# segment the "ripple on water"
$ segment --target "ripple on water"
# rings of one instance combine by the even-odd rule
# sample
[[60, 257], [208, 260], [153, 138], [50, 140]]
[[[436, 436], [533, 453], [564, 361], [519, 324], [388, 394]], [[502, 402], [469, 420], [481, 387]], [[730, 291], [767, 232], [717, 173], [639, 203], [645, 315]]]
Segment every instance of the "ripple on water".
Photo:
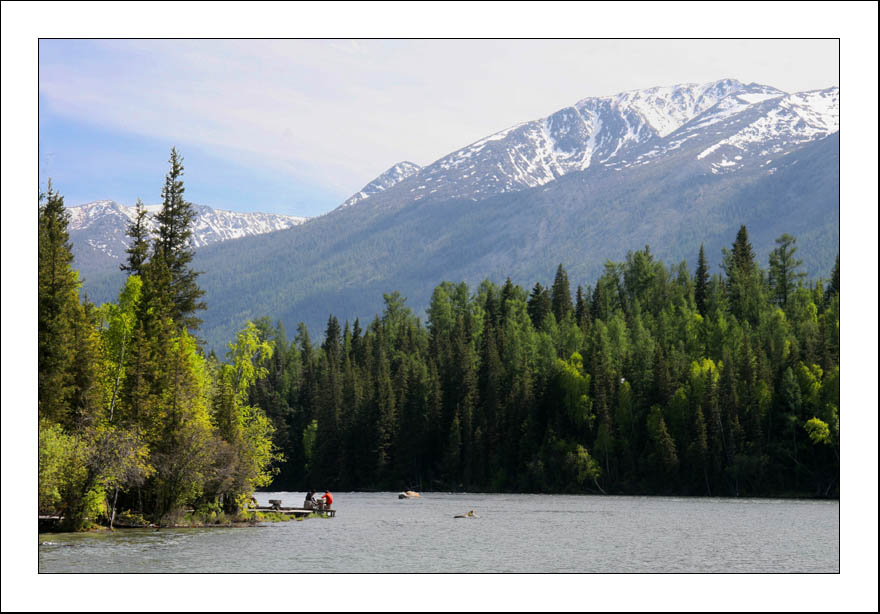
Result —
[[[507, 495], [424, 493], [419, 500], [399, 500], [396, 493], [339, 493], [335, 495], [336, 518], [265, 524], [247, 528], [178, 529], [131, 529], [85, 534], [41, 534], [38, 561], [41, 572], [576, 572], [839, 572], [839, 503], [824, 501], [575, 496]], [[269, 498], [300, 502], [303, 493], [258, 493], [261, 504]], [[473, 508], [479, 517], [465, 521], [452, 518]], [[229, 556], [230, 552], [253, 553], [249, 556]]]

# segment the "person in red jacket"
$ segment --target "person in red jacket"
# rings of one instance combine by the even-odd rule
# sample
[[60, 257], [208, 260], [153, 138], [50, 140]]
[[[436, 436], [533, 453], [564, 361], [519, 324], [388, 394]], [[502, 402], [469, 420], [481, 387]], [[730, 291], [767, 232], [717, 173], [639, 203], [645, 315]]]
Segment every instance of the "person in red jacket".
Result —
[[325, 491], [321, 498], [323, 501], [325, 509], [329, 509], [331, 507], [333, 500], [332, 494], [328, 491]]

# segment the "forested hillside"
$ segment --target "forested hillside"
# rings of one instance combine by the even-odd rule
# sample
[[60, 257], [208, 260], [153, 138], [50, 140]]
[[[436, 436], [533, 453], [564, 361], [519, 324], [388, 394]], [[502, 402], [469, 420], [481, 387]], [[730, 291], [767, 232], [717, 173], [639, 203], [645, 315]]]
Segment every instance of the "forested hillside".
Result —
[[[292, 229], [200, 247], [194, 260], [209, 306], [201, 333], [210, 348], [222, 353], [225, 342], [249, 320], [269, 313], [291, 329], [303, 320], [314, 330], [323, 329], [329, 311], [344, 319], [368, 319], [383, 308], [381, 296], [392, 288], [402, 293], [415, 313], [424, 318], [433, 288], [445, 280], [477, 285], [486, 278], [500, 285], [507, 277], [524, 287], [551, 276], [562, 262], [575, 284], [595, 284], [607, 260], [621, 261], [629, 251], [650, 244], [657, 257], [672, 263], [690, 261], [702, 244], [713, 267], [721, 266], [721, 251], [742, 224], [750, 228], [756, 257], [766, 262], [778, 236], [788, 232], [800, 239], [804, 271], [813, 279], [828, 273], [839, 250], [839, 86], [790, 94], [768, 85], [723, 79], [708, 83], [683, 83], [582, 99], [543, 118], [532, 119], [480, 138], [422, 167], [402, 161], [366, 185], [336, 209]], [[111, 301], [124, 281], [116, 266], [103, 270], [93, 258], [96, 249], [120, 244], [122, 232], [73, 236], [87, 292], [95, 301]]]
[[403, 205], [384, 193], [291, 230], [200, 249], [195, 258], [210, 307], [203, 334], [212, 347], [219, 347], [247, 320], [270, 313], [291, 329], [304, 320], [312, 330], [323, 330], [329, 311], [344, 319], [368, 319], [383, 308], [381, 296], [392, 289], [401, 291], [416, 314], [425, 316], [433, 288], [444, 281], [463, 281], [473, 286], [487, 278], [500, 285], [507, 277], [524, 286], [552, 277], [557, 265], [562, 262], [575, 284], [594, 284], [603, 271], [605, 260], [622, 261], [629, 251], [649, 244], [657, 257], [676, 264], [685, 258], [692, 266], [701, 243], [713, 268], [721, 265], [721, 251], [743, 223], [750, 229], [756, 256], [765, 263], [779, 235], [788, 232], [799, 238], [805, 271], [813, 279], [829, 273], [839, 248], [839, 133], [808, 144], [781, 159], [775, 172], [742, 169], [733, 174], [712, 174], [698, 161], [682, 154], [645, 166], [617, 170], [598, 168], [568, 174], [544, 186], [485, 198], [481, 201], [424, 199]]
[[[275, 313], [260, 313], [229, 338], [224, 363], [199, 338], [204, 299], [189, 240], [194, 210], [184, 198], [182, 159], [173, 148], [155, 237], [146, 230], [142, 207], [130, 225], [124, 284], [116, 301], [97, 306], [82, 298], [70, 245], [63, 197], [51, 187], [39, 206], [39, 481], [41, 511], [62, 514], [69, 529], [81, 529], [102, 518], [112, 523], [118, 509], [127, 522], [175, 524], [185, 512], [205, 518], [240, 514], [255, 489], [423, 489], [630, 494], [839, 496], [840, 318], [839, 258], [824, 279], [808, 279], [799, 249], [806, 245], [790, 234], [777, 235], [763, 269], [744, 224], [713, 259], [702, 243], [694, 251], [696, 266], [664, 264], [647, 245], [617, 261], [606, 260], [594, 285], [572, 287], [566, 267], [559, 263], [554, 279], [532, 284], [444, 282], [434, 287], [422, 322], [393, 287], [382, 293], [383, 308], [369, 320], [341, 320], [331, 313], [313, 343], [307, 324], [299, 323], [292, 342]], [[825, 178], [802, 157], [803, 189], [822, 193]], [[480, 256], [463, 251], [461, 264], [475, 273]], [[506, 241], [503, 223], [493, 240]]]
[[250, 403], [264, 407], [276, 425], [277, 442], [288, 458], [272, 488], [420, 489], [710, 495], [788, 495], [837, 496], [839, 490], [839, 268], [836, 264], [827, 281], [805, 282], [794, 236], [779, 236], [765, 270], [761, 269], [743, 225], [730, 249], [724, 249], [722, 270], [712, 270], [701, 247], [695, 271], [683, 264], [667, 268], [648, 248], [628, 253], [624, 262], [609, 263], [594, 287], [577, 287], [573, 301], [566, 270], [560, 265], [551, 286], [536, 284], [528, 291], [508, 281], [500, 286], [486, 280], [476, 288], [445, 282], [433, 290], [426, 324], [414, 316], [399, 293], [384, 294], [384, 311], [369, 322], [341, 322], [331, 314], [317, 346], [302, 323], [291, 343], [283, 326], [259, 319], [260, 338], [276, 347], [272, 358], [263, 363], [268, 375], [250, 389]]

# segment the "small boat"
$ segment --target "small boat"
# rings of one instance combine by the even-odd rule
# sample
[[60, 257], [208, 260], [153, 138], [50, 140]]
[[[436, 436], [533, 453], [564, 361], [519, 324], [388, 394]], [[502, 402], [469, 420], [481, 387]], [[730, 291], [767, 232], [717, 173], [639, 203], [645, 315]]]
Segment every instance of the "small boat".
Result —
[[454, 518], [477, 518], [477, 515], [476, 515], [474, 510], [470, 510], [467, 514], [463, 514], [455, 515]]
[[420, 497], [419, 493], [412, 491], [406, 491], [399, 493], [398, 497], [399, 499], [420, 498]]

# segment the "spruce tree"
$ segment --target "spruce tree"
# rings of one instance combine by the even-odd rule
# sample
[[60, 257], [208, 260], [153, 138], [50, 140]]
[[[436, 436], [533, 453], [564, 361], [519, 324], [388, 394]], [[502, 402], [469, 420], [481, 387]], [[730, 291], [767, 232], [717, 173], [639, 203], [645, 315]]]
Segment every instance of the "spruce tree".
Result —
[[753, 249], [748, 237], [747, 229], [745, 225], [741, 225], [732, 248], [732, 256], [733, 268], [737, 271], [746, 273], [751, 272], [755, 269], [755, 258]]
[[190, 267], [195, 252], [190, 244], [192, 218], [196, 215], [192, 204], [184, 199], [185, 189], [181, 178], [184, 174], [183, 159], [173, 147], [169, 161], [170, 167], [162, 192], [163, 204], [161, 211], [155, 216], [158, 226], [158, 235], [154, 242], [153, 266], [167, 268], [168, 278], [166, 291], [169, 295], [171, 303], [171, 316], [176, 325], [196, 330], [202, 321], [193, 314], [198, 310], [206, 309], [205, 303], [199, 300], [205, 293], [198, 287], [196, 280], [199, 274]]
[[572, 313], [573, 309], [571, 298], [570, 287], [567, 273], [560, 262], [558, 266], [551, 292], [551, 309], [558, 322], [562, 322], [568, 314]]
[[581, 285], [578, 285], [576, 293], [575, 310], [575, 321], [579, 327], [583, 328], [586, 323], [588, 323], [589, 313], [589, 306], [585, 297], [583, 289]]
[[695, 281], [694, 296], [697, 309], [700, 314], [705, 317], [707, 309], [708, 288], [709, 280], [708, 266], [706, 262], [705, 253], [703, 244], [701, 244], [698, 259], [698, 264], [695, 275]]
[[132, 275], [143, 276], [143, 269], [148, 257], [150, 233], [146, 225], [146, 221], [148, 214], [144, 207], [143, 203], [139, 197], [136, 204], [135, 219], [127, 226], [126, 233], [131, 240], [130, 244], [126, 251], [128, 255], [126, 263], [120, 263], [120, 270], [127, 271]]
[[541, 327], [547, 315], [552, 312], [552, 306], [548, 291], [539, 283], [536, 283], [528, 300], [528, 313], [533, 325], [537, 330]]
[[504, 379], [503, 365], [499, 354], [497, 341], [498, 331], [493, 324], [488, 324], [483, 332], [480, 353], [480, 360], [478, 374], [478, 390], [480, 418], [477, 422], [481, 427], [486, 440], [487, 459], [493, 459], [497, 453], [499, 445], [499, 421], [503, 421], [502, 383]]
[[395, 436], [395, 428], [397, 423], [394, 391], [391, 379], [390, 366], [384, 349], [380, 345], [376, 359], [376, 372], [374, 376], [375, 385], [373, 402], [375, 410], [374, 430], [372, 440], [375, 446], [374, 453], [376, 476], [380, 483], [388, 477], [388, 472], [393, 462], [392, 452]]
[[84, 325], [85, 314], [78, 298], [79, 281], [77, 272], [72, 268], [73, 256], [68, 231], [69, 215], [64, 206], [63, 196], [54, 191], [50, 181], [45, 204], [41, 202], [39, 207], [38, 240], [38, 402], [40, 416], [70, 426], [74, 411], [72, 405], [78, 384], [75, 380], [75, 362], [78, 349], [77, 342]]
[[603, 280], [600, 278], [597, 282], [592, 294], [590, 306], [590, 316], [591, 320], [607, 320], [609, 316], [606, 306], [606, 301]]
[[338, 319], [332, 313], [328, 320], [328, 324], [325, 333], [325, 339], [323, 344], [323, 348], [327, 356], [330, 365], [335, 369], [341, 368], [341, 331]]
[[509, 276], [508, 276], [502, 288], [499, 299], [501, 315], [501, 321], [502, 325], [507, 319], [509, 307], [507, 301], [514, 297], [514, 287]]
[[772, 299], [775, 303], [784, 308], [787, 304], [789, 297], [797, 287], [798, 282], [807, 274], [795, 270], [804, 262], [795, 258], [794, 255], [797, 249], [795, 237], [786, 233], [776, 239], [777, 247], [770, 253], [769, 262], [769, 282]]
[[724, 260], [723, 267], [727, 275], [727, 283], [726, 288], [730, 298], [730, 309], [738, 319], [746, 319], [753, 323], [757, 323], [758, 313], [762, 296], [762, 285], [761, 272], [756, 263], [753, 249], [748, 237], [747, 229], [743, 224], [738, 232], [731, 251], [724, 249]]

